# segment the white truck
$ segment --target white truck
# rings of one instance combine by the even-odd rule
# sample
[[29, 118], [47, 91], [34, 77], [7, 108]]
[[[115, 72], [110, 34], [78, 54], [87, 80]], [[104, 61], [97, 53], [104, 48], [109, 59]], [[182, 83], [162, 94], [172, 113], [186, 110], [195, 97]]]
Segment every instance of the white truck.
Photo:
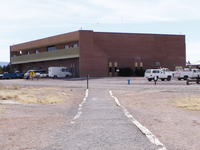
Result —
[[165, 68], [161, 68], [163, 69], [147, 69], [145, 72], [145, 76], [143, 76], [149, 80], [147, 81], [151, 81], [155, 79], [160, 79], [162, 81], [166, 80], [169, 81], [171, 80], [173, 76], [173, 72], [169, 71], [169, 69]]
[[52, 78], [63, 78], [72, 76], [72, 74], [67, 67], [49, 67], [48, 70], [48, 76]]
[[174, 73], [174, 77], [178, 79], [179, 80], [184, 79], [182, 80], [187, 80], [189, 78], [196, 78], [200, 77], [200, 70], [198, 69], [189, 69], [187, 68], [181, 71], [177, 71]]

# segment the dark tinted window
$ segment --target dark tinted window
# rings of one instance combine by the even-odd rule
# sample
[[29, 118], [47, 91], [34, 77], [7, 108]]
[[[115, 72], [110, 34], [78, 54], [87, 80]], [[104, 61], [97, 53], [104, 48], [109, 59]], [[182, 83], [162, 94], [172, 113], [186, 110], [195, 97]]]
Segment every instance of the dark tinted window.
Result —
[[153, 70], [153, 73], [159, 73], [159, 70]]
[[56, 47], [54, 46], [49, 46], [48, 48], [47, 46], [47, 51], [51, 51], [56, 50]]

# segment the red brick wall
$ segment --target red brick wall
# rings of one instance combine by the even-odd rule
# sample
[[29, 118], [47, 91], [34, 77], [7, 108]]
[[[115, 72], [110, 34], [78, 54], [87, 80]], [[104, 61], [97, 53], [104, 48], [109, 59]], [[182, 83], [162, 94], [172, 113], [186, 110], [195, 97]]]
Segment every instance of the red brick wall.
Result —
[[185, 66], [185, 36], [181, 35], [167, 35], [145, 34], [134, 34], [112, 33], [104, 33], [88, 31], [80, 31], [80, 76], [84, 76], [89, 73], [92, 76], [108, 76], [108, 61], [114, 62], [118, 62], [119, 67], [129, 67], [134, 68], [135, 62], [142, 62], [145, 68], [156, 68], [155, 62], [160, 62], [161, 67], [166, 67], [174, 71], [175, 66]]
[[91, 76], [107, 76], [107, 67], [106, 69], [107, 63], [107, 55], [95, 44], [94, 39], [94, 35], [92, 31], [80, 31], [79, 40], [80, 53], [79, 64], [79, 69], [80, 75], [81, 77], [86, 76], [87, 76], [88, 73]]

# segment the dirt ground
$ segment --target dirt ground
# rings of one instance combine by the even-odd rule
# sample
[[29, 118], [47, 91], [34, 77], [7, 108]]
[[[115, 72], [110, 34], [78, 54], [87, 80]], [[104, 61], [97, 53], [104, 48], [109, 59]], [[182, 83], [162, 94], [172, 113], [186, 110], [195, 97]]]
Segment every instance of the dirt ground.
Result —
[[[159, 82], [155, 85], [151, 82], [149, 82], [143, 78], [98, 78], [89, 80], [89, 88], [101, 90], [103, 89], [112, 90], [114, 95], [118, 97], [121, 104], [123, 104], [134, 117], [156, 135], [161, 142], [166, 146], [168, 150], [199, 150], [200, 144], [199, 140], [200, 138], [200, 101], [200, 85], [195, 84], [187, 85], [185, 81], [181, 81]], [[84, 96], [86, 85], [86, 80], [53, 80], [47, 79], [45, 80], [32, 81], [20, 80], [10, 80], [0, 81], [1, 85], [20, 87], [22, 89], [27, 87], [35, 89], [32, 95], [39, 93], [45, 97], [55, 92], [58, 94], [64, 92], [69, 93], [65, 96], [64, 102], [53, 104], [46, 103], [34, 104], [27, 102], [17, 105], [6, 105], [0, 104], [0, 150], [25, 150], [40, 149], [53, 144], [56, 137], [55, 134], [60, 132], [63, 126], [68, 126], [70, 121], [77, 112], [78, 105], [82, 100]], [[42, 88], [46, 88], [48, 92], [44, 93], [41, 92]], [[131, 79], [131, 85], [126, 84], [128, 79]], [[66, 88], [66, 92], [62, 90]], [[59, 89], [56, 92], [55, 88]]]
[[[76, 112], [75, 110], [78, 108], [78, 104], [82, 101], [85, 93], [85, 89], [79, 88], [74, 89], [74, 88], [49, 87], [33, 86], [35, 87], [25, 86], [19, 87], [19, 85], [15, 85], [15, 88], [12, 87], [11, 83], [7, 89], [1, 85], [0, 94], [2, 99], [4, 95], [4, 100], [11, 98], [11, 99], [16, 98], [16, 100], [20, 102], [20, 104], [0, 104], [0, 150], [33, 150], [42, 149], [50, 145], [54, 144], [55, 135], [62, 127], [67, 125], [73, 117]], [[3, 83], [5, 87], [6, 82], [3, 82]], [[49, 102], [48, 99], [52, 99]]]
[[4, 101], [8, 100], [12, 100], [23, 103], [45, 104], [64, 103], [65, 101], [72, 102], [70, 100], [73, 95], [74, 94], [73, 89], [68, 88], [54, 87], [33, 87], [29, 86], [25, 87], [21, 87], [18, 85], [8, 85], [10, 86], [1, 85], [0, 88], [0, 100], [4, 100]]
[[114, 94], [118, 97], [120, 101], [132, 114], [135, 118], [154, 133], [166, 146], [170, 150], [198, 150], [200, 147], [200, 141], [199, 143], [200, 135], [200, 113], [199, 109], [200, 97], [200, 86], [195, 84], [187, 86], [184, 81], [158, 82], [158, 84], [156, 85], [143, 79], [137, 79], [130, 88], [125, 89], [114, 90]]

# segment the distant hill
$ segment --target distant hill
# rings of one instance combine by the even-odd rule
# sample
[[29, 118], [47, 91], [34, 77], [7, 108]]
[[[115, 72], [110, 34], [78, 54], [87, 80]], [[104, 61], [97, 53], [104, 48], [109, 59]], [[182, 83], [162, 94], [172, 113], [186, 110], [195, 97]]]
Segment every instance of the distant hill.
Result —
[[0, 66], [5, 66], [9, 64], [9, 62], [0, 62]]

